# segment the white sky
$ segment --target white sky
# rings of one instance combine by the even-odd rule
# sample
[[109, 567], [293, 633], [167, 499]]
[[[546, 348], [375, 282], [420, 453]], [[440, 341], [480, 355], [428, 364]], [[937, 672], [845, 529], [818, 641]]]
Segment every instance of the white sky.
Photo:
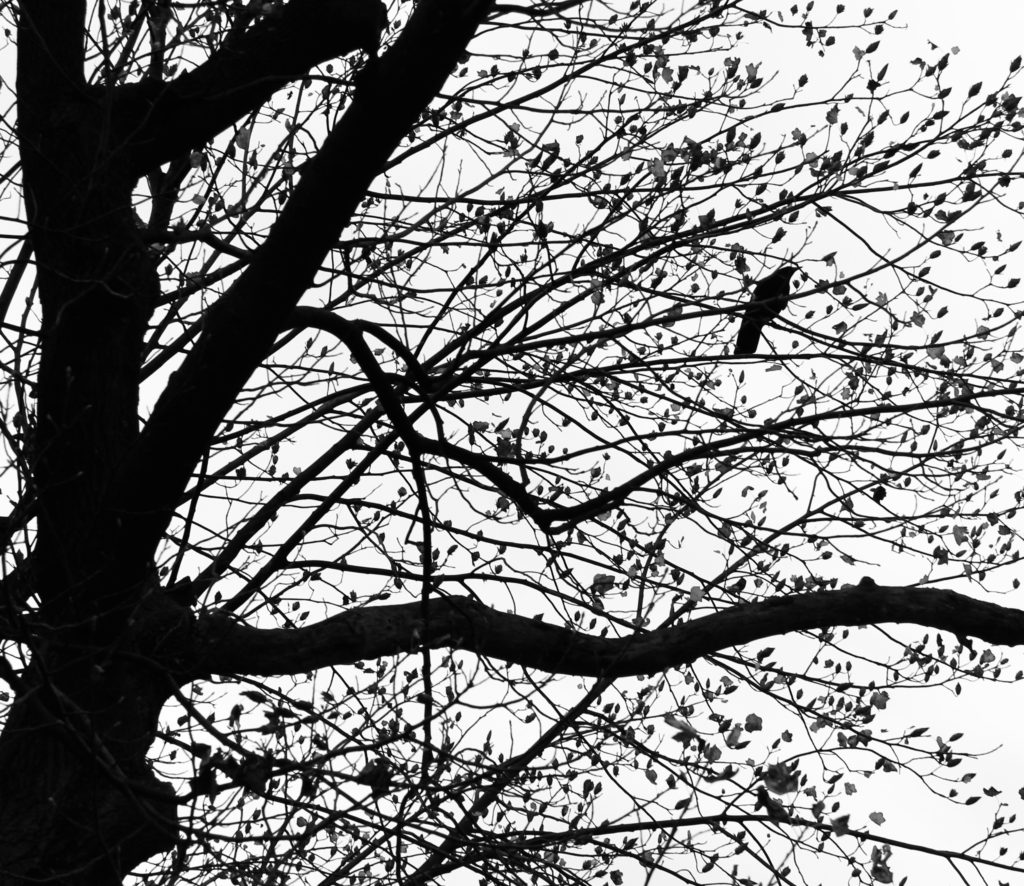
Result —
[[[877, 5], [867, 0], [847, 5], [851, 10], [871, 5], [884, 14], [898, 5], [898, 21], [906, 23], [907, 59], [898, 59], [889, 47], [891, 38], [887, 37], [878, 58], [896, 66], [926, 49], [925, 41], [931, 40], [943, 48], [959, 47], [950, 75], [955, 82], [971, 83], [980, 79], [992, 88], [1004, 77], [1010, 59], [1024, 52], [1024, 0], [973, 0], [969, 3], [946, 0], [901, 0]], [[997, 712], [1010, 711], [1019, 718], [1023, 700], [1021, 687], [970, 687], [963, 698], [955, 701], [945, 693], [920, 693], [920, 722], [930, 721], [939, 733], [966, 732], [970, 740], [965, 745], [986, 749], [1005, 742], [1003, 751], [975, 765], [966, 762], [963, 768], [982, 772], [976, 790], [992, 784], [1003, 789], [1012, 802], [1024, 768], [1024, 754], [1019, 743], [1009, 744], [1015, 732]], [[912, 795], [910, 785], [902, 803], [895, 801], [882, 806], [891, 824], [887, 832], [907, 839], [930, 839], [934, 844], [943, 842], [936, 834], [949, 835], [950, 843], [960, 845], [953, 830], [961, 823], [955, 811], [936, 801], [928, 808], [917, 804], [928, 802], [923, 794]], [[993, 813], [1002, 798], [980, 802], [966, 816], [975, 822]], [[937, 883], [954, 882], [950, 868], [936, 864]], [[818, 0], [823, 17], [830, 16], [838, 0]], [[14, 59], [10, 52], [4, 53], [4, 75]], [[908, 873], [921, 876], [924, 867], [915, 872], [897, 868], [897, 878]], [[874, 796], [865, 803], [865, 811], [874, 808]], [[911, 857], [904, 854], [900, 860], [902, 866]], [[865, 825], [862, 815], [854, 826]], [[1007, 881], [1017, 883], [1022, 881], [1006, 876]], [[990, 875], [992, 882], [1004, 878]]]
[[1005, 73], [1007, 61], [1024, 52], [1024, 4], [1019, 0], [974, 0], [954, 3], [949, 0], [899, 0], [899, 19], [908, 23], [910, 31], [941, 46], [956, 46], [960, 47], [959, 60], [970, 64], [957, 65], [964, 72], [969, 70], [977, 75], [971, 77], [971, 81]]
[[[894, 796], [882, 805], [888, 825], [879, 830], [891, 836], [917, 840], [937, 846], [962, 848], [965, 830], [973, 832], [1005, 802], [1014, 811], [1020, 810], [1017, 794], [1024, 768], [1024, 751], [1010, 722], [1017, 719], [1024, 703], [1024, 686], [964, 685], [964, 694], [958, 699], [945, 692], [927, 691], [899, 696], [899, 720], [917, 718], [921, 724], [929, 723], [939, 735], [961, 730], [967, 737], [965, 744], [979, 750], [988, 747], [994, 753], [978, 761], [965, 761], [962, 772], [952, 772], [955, 779], [970, 771], [979, 773], [973, 785], [959, 785], [961, 797], [979, 793], [988, 785], [1002, 790], [1000, 797], [986, 798], [968, 809], [952, 807], [908, 782], [899, 799]], [[907, 50], [906, 58], [899, 58], [891, 32], [884, 36], [877, 63], [890, 62], [895, 73], [909, 60], [926, 51], [928, 39], [944, 50], [959, 49], [950, 61], [948, 85], [969, 84], [980, 80], [992, 90], [1002, 81], [1014, 56], [1024, 54], [1024, 0], [972, 0], [966, 3], [949, 0], [904, 0], [883, 3], [846, 1], [848, 13], [873, 5], [877, 18], [896, 8], [899, 12], [894, 22], [907, 25], [901, 43]], [[910, 882], [925, 882], [930, 872], [938, 883], [964, 882], [973, 885], [983, 881], [979, 872], [959, 866], [966, 879], [960, 882], [949, 865], [901, 852], [894, 866], [897, 879], [910, 874]], [[988, 882], [1023, 883], [1024, 879], [1005, 872], [985, 871]], [[831, 16], [838, 0], [817, 0], [822, 19]], [[883, 799], [869, 790], [868, 806]], [[846, 60], [838, 58], [829, 64], [842, 64]], [[1014, 711], [1012, 719], [999, 713]], [[1000, 601], [1013, 606], [1012, 597]], [[1019, 656], [1011, 654], [1011, 661], [1019, 662]]]

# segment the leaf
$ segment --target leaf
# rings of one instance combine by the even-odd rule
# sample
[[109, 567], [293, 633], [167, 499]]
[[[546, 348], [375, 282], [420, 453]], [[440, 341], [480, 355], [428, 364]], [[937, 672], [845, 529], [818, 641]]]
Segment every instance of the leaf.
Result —
[[648, 170], [652, 176], [657, 182], [662, 184], [666, 182], [667, 178], [667, 171], [664, 163], [661, 158], [654, 158], [648, 161]]
[[849, 832], [849, 814], [845, 814], [832, 819], [830, 823], [836, 836], [843, 836]]
[[746, 746], [749, 742], [741, 742], [742, 728], [739, 724], [735, 724], [726, 737], [725, 742], [728, 747], [734, 749], [739, 749]]
[[891, 854], [891, 847], [887, 846], [879, 847], [877, 846], [872, 848], [871, 855], [872, 866], [870, 871], [872, 878], [878, 882], [885, 884], [892, 883], [893, 879], [893, 875], [891, 870], [888, 865]]
[[880, 826], [886, 821], [885, 816], [880, 812], [873, 812], [868, 815], [869, 820], [875, 824]]
[[764, 783], [768, 790], [776, 794], [783, 794], [795, 792], [799, 786], [799, 774], [782, 763], [776, 763], [769, 765], [763, 776]]
[[673, 714], [667, 714], [664, 719], [667, 724], [678, 730], [673, 737], [674, 740], [686, 743], [694, 739], [699, 739], [699, 733], [688, 721], [683, 718]]

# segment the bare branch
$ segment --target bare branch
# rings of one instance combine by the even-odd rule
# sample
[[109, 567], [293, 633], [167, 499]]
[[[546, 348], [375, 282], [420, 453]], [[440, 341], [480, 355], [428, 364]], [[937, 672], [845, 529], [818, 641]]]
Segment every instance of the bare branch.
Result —
[[303, 178], [270, 235], [234, 287], [207, 313], [203, 333], [159, 400], [124, 474], [115, 501], [116, 510], [132, 515], [133, 550], [152, 552], [178, 501], [190, 473], [242, 386], [267, 353], [278, 333], [288, 325], [290, 313], [313, 279], [325, 255], [332, 247], [376, 175], [383, 169], [388, 157], [437, 92], [489, 9], [488, 3], [466, 3], [453, 8], [442, 2], [420, 3], [398, 40], [363, 79], [350, 107], [315, 160], [307, 165]]
[[641, 675], [679, 667], [718, 651], [790, 632], [834, 626], [858, 626], [889, 623], [911, 623], [1004, 645], [1024, 645], [1024, 612], [977, 600], [949, 590], [875, 586], [869, 579], [850, 589], [799, 595], [741, 605], [680, 625], [622, 638], [596, 637], [515, 614], [498, 612], [468, 597], [430, 600], [428, 632], [421, 602], [374, 607], [351, 611], [307, 627], [292, 629], [257, 629], [214, 614], [199, 619], [200, 647], [196, 654], [197, 674], [220, 673], [267, 675], [294, 673], [413, 651], [429, 636], [431, 648], [458, 648], [526, 667], [557, 673], [596, 677]]
[[282, 9], [266, 16], [236, 40], [227, 40], [204, 64], [169, 83], [146, 82], [123, 88], [118, 99], [119, 125], [133, 144], [133, 161], [140, 175], [192, 148], [199, 147], [245, 115], [261, 106], [277, 89], [307, 73], [315, 65], [360, 48], [375, 56], [380, 36], [386, 21], [385, 9], [380, 0], [292, 0]]

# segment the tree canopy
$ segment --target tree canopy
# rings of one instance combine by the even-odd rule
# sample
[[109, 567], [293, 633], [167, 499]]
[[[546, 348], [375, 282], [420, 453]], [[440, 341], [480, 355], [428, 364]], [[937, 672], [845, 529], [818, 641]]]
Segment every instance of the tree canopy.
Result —
[[[891, 883], [906, 877], [995, 884], [1024, 873], [1015, 814], [1024, 786], [984, 771], [982, 725], [974, 698], [1016, 698], [1024, 620], [1019, 588], [1022, 396], [1018, 293], [1021, 193], [1020, 58], [1007, 61], [1000, 82], [974, 82], [952, 53], [899, 30], [897, 12], [808, 5], [757, 10], [740, 1], [273, 0], [246, 4], [215, 0], [21, 0], [2, 11], [13, 78], [0, 81], [5, 103], [0, 369], [4, 494], [0, 679], [0, 883], [147, 884], [522, 883]], [[755, 354], [733, 352], [757, 280], [797, 267], [785, 309], [767, 311]], [[911, 811], [925, 803], [934, 819], [929, 833]]]

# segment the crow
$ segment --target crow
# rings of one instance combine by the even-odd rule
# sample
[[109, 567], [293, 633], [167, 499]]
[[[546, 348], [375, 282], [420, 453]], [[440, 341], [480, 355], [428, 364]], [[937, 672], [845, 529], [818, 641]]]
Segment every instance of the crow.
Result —
[[784, 265], [754, 285], [753, 294], [744, 314], [737, 337], [734, 354], [739, 355], [748, 355], [756, 352], [763, 327], [777, 318], [785, 307], [790, 297], [790, 281], [792, 276], [798, 272], [798, 268]]

